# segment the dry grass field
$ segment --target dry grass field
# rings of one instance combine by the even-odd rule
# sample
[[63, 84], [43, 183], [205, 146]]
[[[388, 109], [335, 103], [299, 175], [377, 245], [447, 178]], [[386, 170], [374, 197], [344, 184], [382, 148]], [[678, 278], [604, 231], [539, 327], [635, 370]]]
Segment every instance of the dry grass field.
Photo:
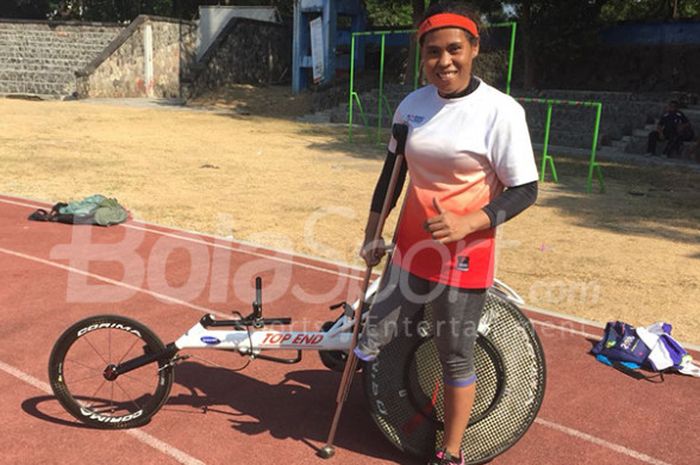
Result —
[[[308, 100], [291, 97], [286, 89], [258, 89], [242, 86], [227, 94], [200, 98], [190, 110], [69, 102], [34, 102], [0, 99], [0, 192], [53, 202], [80, 198], [95, 192], [116, 197], [139, 219], [357, 264], [356, 256], [374, 183], [382, 165], [383, 147], [359, 142], [348, 144], [345, 127], [299, 123], [293, 117], [308, 110]], [[542, 183], [537, 205], [501, 228], [498, 276], [521, 293], [529, 304], [601, 322], [620, 318], [636, 325], [662, 320], [674, 324], [674, 333], [680, 340], [700, 344], [700, 171], [666, 166], [647, 167], [608, 162], [601, 163], [608, 188], [606, 194], [585, 194], [586, 160], [561, 155], [556, 158], [561, 184]], [[218, 111], [200, 111], [203, 106]]]

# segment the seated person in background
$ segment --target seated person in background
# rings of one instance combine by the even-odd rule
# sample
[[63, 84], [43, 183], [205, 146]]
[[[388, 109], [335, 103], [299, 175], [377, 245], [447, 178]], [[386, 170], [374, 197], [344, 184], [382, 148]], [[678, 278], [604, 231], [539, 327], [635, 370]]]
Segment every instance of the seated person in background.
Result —
[[679, 103], [676, 101], [671, 101], [668, 105], [666, 111], [661, 117], [655, 131], [650, 132], [648, 138], [647, 153], [654, 156], [656, 155], [656, 146], [659, 140], [664, 140], [668, 141], [663, 152], [664, 156], [671, 157], [673, 154], [680, 155], [681, 144], [685, 141], [691, 141], [694, 137], [693, 130], [688, 119], [679, 108]]

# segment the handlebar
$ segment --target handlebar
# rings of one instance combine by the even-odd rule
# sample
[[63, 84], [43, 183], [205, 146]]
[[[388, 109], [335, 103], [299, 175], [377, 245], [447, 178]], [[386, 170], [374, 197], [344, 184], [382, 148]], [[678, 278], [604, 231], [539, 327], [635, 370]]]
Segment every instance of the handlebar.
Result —
[[258, 319], [249, 317], [241, 319], [223, 320], [216, 320], [211, 314], [207, 314], [200, 319], [200, 323], [204, 328], [213, 327], [233, 327], [237, 329], [244, 329], [251, 326], [256, 327], [262, 327], [268, 325], [290, 325], [292, 321], [291, 317], [269, 318], [260, 318]]

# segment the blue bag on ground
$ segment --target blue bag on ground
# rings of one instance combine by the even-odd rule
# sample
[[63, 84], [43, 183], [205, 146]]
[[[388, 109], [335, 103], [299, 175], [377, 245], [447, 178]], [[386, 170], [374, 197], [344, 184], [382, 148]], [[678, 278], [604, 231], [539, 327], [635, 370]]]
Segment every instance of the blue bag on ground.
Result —
[[630, 362], [641, 366], [645, 363], [651, 351], [644, 343], [637, 334], [635, 328], [628, 324], [620, 321], [607, 322], [604, 332], [603, 338], [595, 345], [591, 351], [596, 356], [601, 355], [613, 362], [617, 361], [622, 362]]

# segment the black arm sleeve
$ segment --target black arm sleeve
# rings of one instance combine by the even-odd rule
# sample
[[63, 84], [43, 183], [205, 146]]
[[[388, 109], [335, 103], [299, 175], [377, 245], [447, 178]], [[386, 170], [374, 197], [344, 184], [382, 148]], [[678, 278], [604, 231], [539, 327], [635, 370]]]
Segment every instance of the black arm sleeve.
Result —
[[[384, 201], [388, 193], [389, 184], [396, 160], [396, 155], [389, 151], [386, 158], [382, 171], [375, 188], [370, 209], [372, 212], [381, 213]], [[394, 190], [391, 194], [392, 198], [390, 206], [390, 210], [394, 208], [402, 191], [406, 176], [407, 170], [407, 165], [404, 158], [400, 171], [398, 179]]]
[[516, 216], [530, 206], [536, 201], [538, 193], [537, 180], [533, 182], [509, 188], [499, 195], [482, 209], [490, 219], [491, 227], [495, 227], [507, 221]]

